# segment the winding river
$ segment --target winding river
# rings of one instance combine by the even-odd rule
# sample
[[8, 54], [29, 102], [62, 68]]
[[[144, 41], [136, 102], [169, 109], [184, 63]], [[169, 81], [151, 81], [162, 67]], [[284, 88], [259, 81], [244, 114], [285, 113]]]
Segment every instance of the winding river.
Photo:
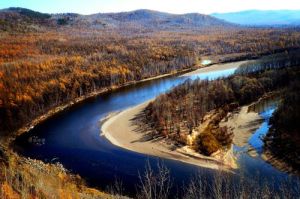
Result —
[[[17, 138], [16, 143], [16, 150], [23, 155], [29, 157], [42, 160], [46, 162], [59, 162], [63, 164], [65, 168], [83, 177], [89, 185], [103, 189], [107, 188], [108, 185], [113, 184], [116, 179], [120, 179], [122, 181], [127, 194], [133, 194], [136, 189], [136, 184], [139, 182], [138, 173], [143, 173], [147, 159], [153, 165], [157, 164], [158, 158], [137, 153], [120, 148], [113, 145], [100, 134], [100, 125], [99, 121], [111, 112], [123, 110], [129, 107], [137, 105], [158, 95], [167, 91], [173, 87], [183, 82], [189, 78], [213, 79], [234, 73], [235, 68], [211, 72], [200, 73], [189, 76], [175, 76], [144, 82], [138, 84], [125, 87], [106, 94], [101, 95], [74, 106], [68, 110], [58, 114]], [[279, 171], [264, 161], [260, 156], [254, 157], [249, 156], [248, 153], [239, 153], [238, 157], [238, 161], [240, 168], [237, 172], [243, 172], [246, 176], [250, 178], [259, 173], [261, 177], [267, 179], [272, 178], [273, 181], [278, 182], [286, 178], [297, 180], [297, 178]], [[179, 187], [186, 183], [200, 170], [203, 175], [213, 176], [213, 170], [206, 169], [176, 161], [164, 159], [164, 163], [170, 170], [175, 187]], [[251, 138], [249, 143], [256, 145], [259, 141], [261, 136], [254, 136], [266, 133], [268, 129], [268, 119], [276, 107], [272, 106], [267, 108], [260, 113], [264, 119], [263, 124]], [[45, 140], [44, 145], [38, 145], [32, 144], [29, 140], [35, 136]], [[258, 146], [254, 146], [257, 151], [261, 150], [262, 144]], [[243, 150], [235, 147], [236, 152]]]

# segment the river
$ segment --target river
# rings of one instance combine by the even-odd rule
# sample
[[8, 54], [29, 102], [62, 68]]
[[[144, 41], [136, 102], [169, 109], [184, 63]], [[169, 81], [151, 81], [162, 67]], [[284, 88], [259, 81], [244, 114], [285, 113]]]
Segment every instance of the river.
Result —
[[[157, 164], [158, 158], [137, 153], [120, 148], [113, 145], [100, 134], [100, 120], [111, 112], [120, 111], [139, 104], [153, 98], [190, 78], [213, 79], [234, 74], [235, 67], [231, 69], [201, 73], [188, 76], [175, 76], [144, 82], [118, 89], [110, 93], [103, 94], [76, 105], [66, 111], [58, 114], [35, 127], [29, 132], [18, 137], [15, 142], [17, 151], [21, 154], [25, 156], [49, 162], [59, 162], [63, 164], [66, 169], [83, 177], [89, 185], [102, 189], [106, 189], [108, 185], [113, 184], [116, 179], [122, 180], [126, 194], [134, 194], [136, 189], [136, 185], [139, 181], [138, 174], [144, 171], [145, 165], [148, 159], [152, 166]], [[296, 181], [296, 177], [291, 177], [287, 174], [279, 171], [264, 161], [260, 156], [252, 157], [245, 152], [237, 155], [240, 168], [237, 173], [243, 172], [244, 175], [251, 178], [259, 172], [261, 178], [268, 179], [272, 177], [272, 181], [278, 182], [288, 177]], [[171, 177], [174, 181], [174, 187], [179, 187], [191, 180], [189, 179], [201, 171], [202, 175], [211, 176], [215, 171], [202, 168], [177, 161], [164, 159], [164, 164], [170, 169]], [[41, 145], [33, 144], [30, 140], [35, 136], [46, 141]], [[259, 133], [266, 133], [268, 119], [271, 115], [264, 117], [264, 132]], [[250, 138], [253, 143], [258, 142], [260, 136]], [[235, 147], [235, 151], [240, 152], [243, 150]], [[264, 115], [266, 111], [263, 111], [259, 114]]]

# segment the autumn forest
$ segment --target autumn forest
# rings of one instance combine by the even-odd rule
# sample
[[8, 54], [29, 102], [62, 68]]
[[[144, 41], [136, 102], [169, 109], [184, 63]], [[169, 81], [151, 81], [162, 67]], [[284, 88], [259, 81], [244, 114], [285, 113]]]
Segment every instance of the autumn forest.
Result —
[[[164, 199], [172, 198], [174, 193], [180, 198], [271, 198], [274, 190], [275, 198], [297, 198], [300, 194], [299, 190], [300, 146], [299, 126], [300, 26], [248, 26], [237, 24], [207, 15], [195, 13], [185, 14], [173, 14], [149, 10], [139, 10], [128, 12], [83, 15], [74, 13], [47, 14], [23, 8], [0, 9], [0, 198], [121, 198], [125, 195], [133, 198]], [[196, 78], [192, 80], [190, 74], [183, 80], [182, 73], [217, 74], [217, 78], [209, 79]], [[263, 111], [253, 111], [249, 109], [264, 100], [271, 100], [273, 104]], [[58, 112], [70, 114], [70, 118], [63, 120], [66, 115], [62, 116], [61, 128], [50, 122], [60, 120], [55, 117]], [[85, 105], [88, 98], [95, 99], [90, 107], [76, 112], [75, 104]], [[255, 180], [252, 166], [261, 171], [269, 170]], [[239, 136], [245, 143], [241, 146], [234, 142], [234, 138]], [[273, 171], [277, 177], [264, 184], [264, 180], [271, 176]], [[257, 192], [250, 192], [244, 188], [248, 186]], [[194, 171], [198, 176], [194, 179], [190, 179]], [[165, 165], [155, 159], [167, 160]], [[228, 66], [240, 63], [244, 63], [233, 68]], [[236, 126], [230, 128], [228, 120]], [[87, 117], [81, 118], [81, 113], [86, 113]], [[234, 72], [226, 74], [228, 68]], [[38, 126], [37, 132], [30, 132]], [[152, 90], [148, 97], [147, 89]], [[285, 184], [284, 177], [290, 181]], [[103, 94], [112, 94], [105, 98]], [[188, 180], [182, 185], [182, 179]], [[257, 140], [250, 144], [252, 138]]]
[[149, 35], [127, 36], [120, 33], [105, 33], [97, 34], [97, 31], [82, 32], [63, 29], [58, 33], [49, 31], [45, 32], [21, 34], [3, 33], [1, 37], [0, 56], [1, 96], [0, 100], [1, 126], [1, 131], [10, 132], [23, 125], [31, 119], [46, 112], [50, 108], [68, 102], [93, 91], [123, 85], [129, 82], [136, 81], [146, 78], [194, 67], [198, 67], [202, 56], [209, 56], [228, 55], [218, 61], [224, 61], [255, 57], [265, 53], [297, 47], [300, 40], [300, 34], [294, 30], [283, 31], [279, 30], [231, 30], [221, 34], [217, 31], [210, 31], [202, 33], [184, 33], [154, 32]]

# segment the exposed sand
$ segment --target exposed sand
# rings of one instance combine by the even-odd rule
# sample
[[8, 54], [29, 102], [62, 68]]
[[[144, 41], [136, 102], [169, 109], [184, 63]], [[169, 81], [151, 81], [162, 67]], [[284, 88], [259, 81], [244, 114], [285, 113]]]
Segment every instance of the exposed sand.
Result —
[[147, 137], [147, 132], [138, 132], [138, 126], [132, 123], [132, 119], [144, 109], [150, 101], [144, 103], [121, 112], [115, 115], [113, 115], [105, 121], [101, 128], [102, 132], [102, 135], [106, 137], [111, 143], [117, 146], [136, 152], [159, 157], [176, 160], [195, 165], [208, 168], [215, 169], [219, 169], [228, 170], [236, 167], [235, 160], [233, 154], [232, 149], [225, 152], [221, 152], [214, 154], [214, 157], [207, 157], [194, 152], [191, 148], [187, 147], [181, 147], [177, 148], [170, 144], [164, 139], [158, 139], [152, 140]]
[[240, 66], [242, 64], [247, 62], [249, 61], [237, 61], [239, 62], [234, 62], [222, 64], [216, 64], [206, 67], [201, 68], [191, 72], [187, 73], [181, 76], [188, 76], [197, 74], [202, 73], [210, 72], [214, 71], [218, 71], [230, 69], [236, 68]]
[[5, 141], [6, 145], [8, 145], [18, 136], [25, 133], [30, 131], [31, 130], [36, 126], [41, 123], [45, 121], [54, 115], [67, 109], [74, 105], [84, 101], [88, 99], [99, 95], [119, 88], [124, 87], [138, 83], [149, 81], [165, 77], [183, 73], [189, 71], [193, 70], [189, 68], [190, 69], [185, 69], [177, 71], [173, 71], [173, 72], [156, 76], [147, 78], [137, 81], [131, 81], [119, 86], [114, 86], [97, 90], [86, 95], [81, 96], [65, 104], [55, 107], [47, 112], [29, 122], [19, 129], [18, 129], [16, 133], [12, 136], [7, 137]]
[[232, 129], [234, 134], [233, 140], [233, 144], [237, 146], [242, 147], [248, 145], [248, 140], [250, 137], [255, 131], [255, 130], [259, 128], [262, 122], [262, 118], [261, 117], [258, 113], [254, 112], [248, 112], [248, 109], [249, 105], [245, 106], [242, 106], [238, 111], [231, 113], [228, 116], [228, 120], [226, 121], [222, 121], [219, 126], [226, 126]]
[[[176, 160], [195, 165], [208, 168], [229, 170], [227, 169], [237, 168], [232, 148], [226, 152], [220, 151], [214, 154], [210, 157], [204, 156], [196, 152], [187, 146], [183, 147], [175, 147], [165, 139], [160, 138], [153, 140], [147, 137], [147, 132], [140, 132], [136, 129], [140, 128], [132, 122], [132, 119], [138, 115], [147, 105], [149, 101], [137, 106], [130, 108], [119, 113], [113, 114], [107, 117], [102, 126], [101, 130], [103, 135], [114, 145], [136, 152], [154, 156]], [[234, 130], [235, 134], [234, 143], [240, 145], [247, 143], [247, 139], [251, 134], [254, 127], [249, 121], [260, 119], [259, 115], [254, 113], [246, 113], [245, 107], [243, 108], [240, 116], [229, 121], [227, 125], [236, 125], [239, 127]], [[202, 73], [236, 68], [247, 61], [241, 61], [224, 64], [217, 64], [207, 67], [202, 68], [192, 72], [184, 74], [185, 76]]]

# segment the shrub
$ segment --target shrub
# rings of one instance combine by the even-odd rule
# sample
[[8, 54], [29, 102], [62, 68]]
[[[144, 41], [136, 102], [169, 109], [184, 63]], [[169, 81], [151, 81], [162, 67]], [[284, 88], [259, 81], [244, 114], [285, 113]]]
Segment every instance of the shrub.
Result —
[[225, 127], [220, 127], [217, 129], [216, 130], [213, 135], [217, 140], [219, 144], [226, 147], [230, 147], [232, 143], [233, 134], [231, 130], [226, 127], [228, 126], [223, 126]]
[[215, 137], [215, 136], [210, 133], [202, 133], [196, 138], [195, 143], [195, 150], [200, 152], [205, 155], [209, 155], [208, 156], [220, 149], [221, 146], [218, 141]]

